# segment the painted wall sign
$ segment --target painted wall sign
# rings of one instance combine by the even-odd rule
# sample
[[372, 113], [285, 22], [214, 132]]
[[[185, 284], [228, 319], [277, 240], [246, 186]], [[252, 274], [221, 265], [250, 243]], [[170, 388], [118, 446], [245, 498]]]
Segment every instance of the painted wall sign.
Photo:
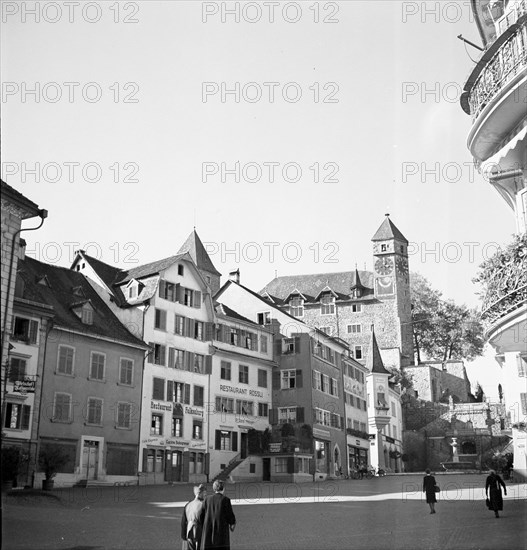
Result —
[[220, 384], [220, 390], [226, 392], [234, 393], [238, 394], [247, 395], [248, 393], [248, 389], [246, 388], [240, 388], [228, 385], [226, 385]]
[[281, 443], [270, 443], [269, 445], [269, 449], [271, 453], [277, 453], [281, 451]]
[[171, 405], [167, 405], [159, 403], [157, 403], [153, 401], [151, 401], [151, 409], [156, 410], [168, 411], [172, 412], [173, 408], [173, 406]]
[[19, 380], [14, 382], [13, 392], [24, 394], [29, 393], [35, 393], [35, 387], [36, 381], [28, 378], [23, 379], [25, 380]]
[[188, 414], [199, 416], [203, 417], [203, 410], [201, 410], [197, 408], [186, 406], [185, 408], [185, 412]]
[[313, 435], [324, 436], [322, 437], [327, 437], [329, 438], [331, 434], [330, 433], [330, 432], [326, 430], [322, 430], [317, 428], [314, 428], [312, 429]]

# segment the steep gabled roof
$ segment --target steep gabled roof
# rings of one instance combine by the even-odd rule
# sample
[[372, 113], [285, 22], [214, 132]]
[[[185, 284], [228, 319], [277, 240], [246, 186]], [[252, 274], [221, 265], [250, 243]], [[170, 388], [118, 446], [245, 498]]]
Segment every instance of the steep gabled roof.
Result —
[[[54, 324], [63, 328], [77, 331], [89, 336], [102, 337], [119, 342], [146, 348], [146, 344], [131, 334], [118, 319], [94, 289], [84, 275], [66, 268], [45, 264], [29, 257], [19, 261], [17, 274], [24, 282], [24, 289], [21, 298], [52, 306], [55, 314], [54, 319]], [[88, 302], [93, 308], [93, 324], [84, 324], [74, 310]], [[85, 297], [80, 300], [74, 289], [81, 288]], [[37, 283], [43, 276], [48, 280], [49, 286]]]
[[215, 302], [215, 312], [221, 315], [253, 325], [260, 326], [256, 323], [245, 317], [240, 314], [231, 308], [220, 302]]
[[182, 254], [188, 252], [199, 269], [220, 276], [221, 274], [214, 266], [203, 244], [195, 229], [190, 234], [185, 242], [178, 251], [178, 254]]
[[367, 356], [365, 364], [369, 371], [373, 373], [382, 374], [387, 374], [391, 376], [391, 373], [385, 368], [376, 339], [375, 332], [372, 325], [371, 336], [371, 340], [370, 345], [369, 352]]
[[371, 240], [373, 241], [377, 241], [395, 239], [408, 243], [408, 241], [395, 225], [390, 219], [388, 213], [383, 222]]
[[351, 289], [355, 289], [358, 288], [363, 289], [365, 288], [361, 281], [359, 272], [356, 267], [354, 274], [354, 281], [352, 285], [351, 284]]
[[180, 254], [159, 260], [146, 264], [132, 268], [127, 271], [122, 271], [122, 277], [115, 281], [115, 284], [121, 284], [129, 281], [133, 279], [139, 279], [156, 274], [168, 268], [185, 257], [185, 253], [180, 253]]
[[267, 284], [260, 292], [278, 298], [281, 302], [288, 297], [295, 289], [306, 296], [317, 297], [326, 286], [338, 295], [339, 299], [349, 299], [350, 291], [354, 286], [356, 278], [356, 272], [360, 277], [361, 283], [366, 290], [363, 296], [373, 295], [373, 276], [372, 272], [355, 270], [354, 272], [348, 271], [344, 272], [297, 275], [277, 277]]

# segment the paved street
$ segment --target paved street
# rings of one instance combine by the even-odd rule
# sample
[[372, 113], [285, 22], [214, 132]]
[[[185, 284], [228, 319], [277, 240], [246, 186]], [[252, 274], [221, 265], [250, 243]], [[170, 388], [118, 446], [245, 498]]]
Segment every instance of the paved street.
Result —
[[[422, 477], [407, 475], [356, 481], [346, 480], [312, 484], [240, 484], [228, 486], [227, 494], [232, 498], [238, 524], [230, 542], [233, 549], [324, 549], [328, 548], [373, 549], [518, 549], [527, 548], [527, 485], [509, 485], [502, 518], [496, 519], [485, 507], [482, 489], [485, 475], [438, 475], [437, 479], [442, 489], [436, 514], [431, 516], [419, 490]], [[182, 484], [177, 486], [139, 487], [114, 487], [57, 490], [53, 492], [60, 500], [43, 497], [7, 497], [3, 499], [3, 548], [11, 550], [32, 549], [179, 549], [179, 524], [183, 503], [191, 496], [191, 485]]]

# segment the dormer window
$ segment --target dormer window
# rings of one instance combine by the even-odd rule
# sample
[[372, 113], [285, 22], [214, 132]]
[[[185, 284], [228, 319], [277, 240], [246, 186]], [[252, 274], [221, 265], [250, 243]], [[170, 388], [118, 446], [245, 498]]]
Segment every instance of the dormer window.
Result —
[[93, 323], [93, 311], [91, 308], [87, 307], [83, 307], [81, 317], [82, 323], [88, 325], [92, 325]]
[[73, 305], [72, 308], [74, 312], [81, 320], [83, 324], [89, 325], [93, 325], [93, 308], [89, 302], [85, 302], [84, 304]]
[[128, 292], [128, 298], [130, 299], [134, 299], [137, 295], [137, 287], [134, 283], [133, 285], [129, 287]]
[[353, 296], [351, 297], [356, 299], [361, 297], [362, 296], [362, 292], [361, 289], [357, 288], [353, 289], [351, 295]]
[[290, 313], [292, 316], [299, 317], [303, 317], [304, 311], [304, 299], [299, 296], [295, 296], [297, 297], [292, 297], [289, 303], [290, 307]]
[[82, 297], [82, 298], [86, 297], [83, 289], [81, 286], [77, 286], [72, 289], [74, 295], [78, 297]]
[[330, 314], [334, 314], [335, 310], [335, 297], [331, 294], [323, 294], [320, 299], [321, 307], [321, 314], [324, 315]]

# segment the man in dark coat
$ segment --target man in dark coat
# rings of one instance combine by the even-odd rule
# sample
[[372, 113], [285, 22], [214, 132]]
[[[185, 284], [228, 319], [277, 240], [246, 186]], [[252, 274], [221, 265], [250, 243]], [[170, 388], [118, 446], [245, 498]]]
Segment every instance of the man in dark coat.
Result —
[[490, 501], [490, 505], [489, 508], [495, 512], [495, 517], [499, 519], [499, 511], [503, 510], [503, 499], [501, 489], [503, 486], [504, 494], [507, 495], [506, 487], [504, 482], [502, 478], [493, 470], [491, 470], [489, 475], [486, 480], [485, 490], [486, 494]]
[[213, 485], [214, 494], [206, 498], [204, 508], [204, 517], [201, 550], [219, 549], [217, 550], [230, 550], [230, 531], [233, 531], [236, 523], [236, 519], [232, 509], [231, 501], [228, 497], [224, 496], [224, 484], [221, 480], [216, 480]]

